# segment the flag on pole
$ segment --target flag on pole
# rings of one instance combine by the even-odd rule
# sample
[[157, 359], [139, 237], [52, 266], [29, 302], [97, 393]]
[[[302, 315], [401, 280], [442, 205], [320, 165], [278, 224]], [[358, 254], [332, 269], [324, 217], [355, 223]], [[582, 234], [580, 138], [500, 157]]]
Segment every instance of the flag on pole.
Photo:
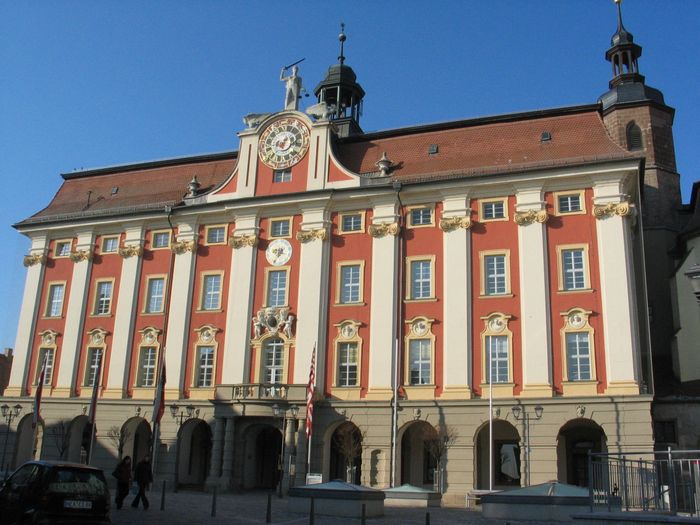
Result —
[[38, 385], [35, 394], [34, 407], [33, 411], [32, 424], [32, 429], [36, 429], [40, 418], [40, 409], [41, 401], [45, 379], [47, 361], [48, 355], [45, 355], [44, 358], [39, 376]]
[[158, 384], [154, 401], [154, 408], [152, 418], [153, 423], [159, 423], [164, 412], [165, 406], [165, 395], [166, 371], [164, 355], [160, 361], [160, 366]]
[[314, 345], [308, 383], [307, 388], [306, 423], [306, 433], [307, 439], [310, 439], [312, 432], [313, 406], [313, 400], [315, 388], [315, 367], [316, 345]]
[[97, 355], [97, 360], [98, 360], [96, 373], [93, 382], [93, 389], [89, 411], [89, 424], [94, 425], [95, 421], [97, 400], [100, 383], [102, 367], [103, 356], [102, 355], [102, 351], [100, 350]]

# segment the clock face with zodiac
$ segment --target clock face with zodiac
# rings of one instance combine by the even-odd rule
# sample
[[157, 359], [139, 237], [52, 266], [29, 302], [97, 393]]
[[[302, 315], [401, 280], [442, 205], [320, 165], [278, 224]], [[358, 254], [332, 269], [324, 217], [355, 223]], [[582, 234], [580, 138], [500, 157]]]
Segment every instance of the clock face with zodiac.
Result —
[[292, 254], [292, 245], [285, 239], [276, 239], [267, 246], [266, 255], [267, 261], [274, 266], [280, 266], [288, 262]]
[[259, 156], [263, 163], [274, 169], [286, 169], [298, 163], [305, 155], [309, 147], [309, 130], [303, 122], [295, 118], [285, 118], [274, 122], [261, 134], [259, 145]]

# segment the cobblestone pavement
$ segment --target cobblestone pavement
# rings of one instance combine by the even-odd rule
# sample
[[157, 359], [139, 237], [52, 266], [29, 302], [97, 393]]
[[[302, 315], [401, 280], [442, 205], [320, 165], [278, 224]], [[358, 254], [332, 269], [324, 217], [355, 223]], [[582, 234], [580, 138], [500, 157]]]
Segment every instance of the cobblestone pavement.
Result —
[[[153, 490], [148, 494], [151, 504], [149, 510], [134, 509], [130, 506], [133, 496], [128, 496], [122, 509], [118, 510], [112, 504], [112, 520], [114, 525], [134, 525], [138, 524], [159, 525], [181, 525], [266, 524], [267, 493], [257, 492], [242, 494], [224, 494], [217, 497], [215, 518], [211, 516], [212, 502], [212, 495], [196, 492], [165, 492], [165, 510], [160, 510], [160, 492]], [[483, 518], [479, 511], [456, 508], [430, 508], [430, 525], [507, 525], [507, 520]], [[385, 507], [385, 516], [378, 518], [367, 518], [367, 525], [424, 525], [426, 521], [426, 509]], [[272, 500], [272, 524], [304, 525], [309, 523], [308, 514], [287, 512], [287, 499], [280, 499], [273, 495]], [[314, 525], [360, 525], [360, 519], [316, 515]], [[520, 525], [539, 525], [552, 522], [518, 521], [509, 520]]]

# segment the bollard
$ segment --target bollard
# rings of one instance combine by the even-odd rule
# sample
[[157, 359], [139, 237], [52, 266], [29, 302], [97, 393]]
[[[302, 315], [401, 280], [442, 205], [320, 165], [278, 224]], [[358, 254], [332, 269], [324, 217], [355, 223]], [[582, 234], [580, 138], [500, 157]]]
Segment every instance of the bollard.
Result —
[[166, 480], [163, 480], [162, 484], [161, 501], [160, 505], [160, 509], [162, 512], [165, 508], [165, 496]]
[[425, 525], [430, 525], [430, 513], [428, 512], [426, 512]]
[[217, 488], [215, 485], [214, 487], [212, 499], [212, 503], [211, 516], [214, 517], [216, 516], [216, 510], [217, 492]]
[[314, 525], [314, 517], [315, 519], [314, 513], [315, 515], [314, 506], [314, 499], [312, 496], [310, 499], [310, 504], [309, 521], [309, 525]]
[[361, 525], [366, 525], [366, 504], [363, 503], [362, 505], [361, 512]]
[[271, 523], [271, 506], [272, 494], [268, 492], [267, 503], [266, 519], [266, 523]]

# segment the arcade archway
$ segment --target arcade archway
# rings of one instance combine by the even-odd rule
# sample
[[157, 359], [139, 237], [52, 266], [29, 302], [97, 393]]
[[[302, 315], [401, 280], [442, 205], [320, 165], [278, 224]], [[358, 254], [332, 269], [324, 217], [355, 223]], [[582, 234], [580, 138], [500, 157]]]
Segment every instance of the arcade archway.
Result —
[[178, 432], [177, 482], [179, 486], [183, 486], [192, 489], [203, 489], [209, 470], [212, 441], [211, 431], [209, 425], [201, 419], [194, 419], [186, 421]]
[[133, 466], [143, 459], [151, 456], [152, 434], [150, 425], [143, 417], [134, 417], [126, 421], [122, 427], [123, 444], [122, 457], [131, 456]]
[[[516, 428], [507, 421], [498, 419], [493, 421], [493, 444], [491, 449], [489, 445], [489, 423], [484, 423], [477, 432], [475, 436], [475, 487], [484, 490], [489, 489], [490, 482], [489, 467], [493, 467], [493, 489], [505, 489], [521, 485], [520, 446], [520, 436]], [[489, 461], [489, 450], [492, 450], [492, 462]]]
[[329, 461], [329, 479], [340, 479], [352, 483], [359, 484], [361, 479], [362, 451], [362, 434], [358, 427], [351, 422], [347, 421], [342, 423], [336, 428], [331, 437]]
[[270, 490], [276, 488], [280, 475], [280, 467], [279, 463], [282, 446], [282, 433], [278, 427], [267, 424], [253, 424], [244, 431], [244, 454], [242, 484], [242, 489], [263, 489]]
[[437, 467], [437, 461], [430, 451], [429, 443], [437, 437], [435, 427], [424, 421], [417, 421], [408, 424], [400, 432], [400, 449], [399, 453], [400, 461], [399, 479], [401, 484], [408, 484], [433, 489], [435, 481], [435, 471]]
[[568, 422], [560, 429], [557, 440], [557, 464], [558, 480], [570, 484], [584, 487], [588, 487], [588, 452], [595, 453], [607, 451], [606, 436], [602, 428], [593, 421], [586, 419], [576, 419]]

